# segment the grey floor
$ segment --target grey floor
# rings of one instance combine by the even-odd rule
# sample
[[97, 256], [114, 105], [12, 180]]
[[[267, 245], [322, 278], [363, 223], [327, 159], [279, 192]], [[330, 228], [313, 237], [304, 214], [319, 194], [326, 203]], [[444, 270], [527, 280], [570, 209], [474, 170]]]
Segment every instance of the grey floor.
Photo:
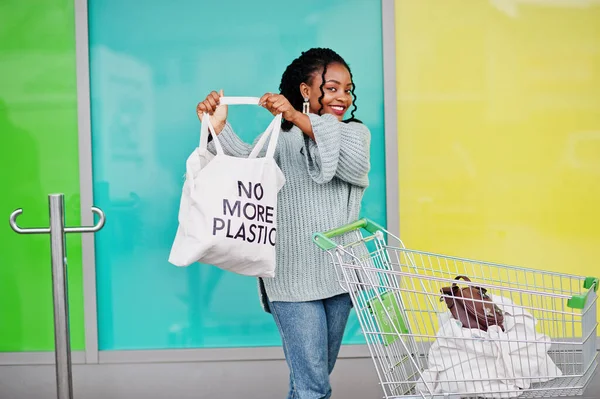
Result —
[[[211, 398], [278, 399], [285, 398], [287, 391], [287, 369], [284, 360], [271, 361], [234, 361], [173, 363], [74, 365], [74, 398], [79, 399], [207, 399]], [[0, 366], [0, 399], [49, 399], [56, 398], [54, 367], [50, 365], [42, 366]], [[344, 358], [339, 360], [332, 379], [332, 384], [334, 388], [333, 399], [380, 399], [382, 395], [371, 358]], [[600, 399], [600, 371], [597, 370], [582, 396], [576, 396], [571, 399]], [[551, 397], [549, 392], [545, 397]]]
[[[566, 399], [600, 399], [600, 367], [599, 365], [594, 374], [589, 381], [587, 387], [582, 395], [578, 396], [562, 396], [559, 398]], [[546, 393], [545, 396], [540, 395], [540, 393], [536, 393], [530, 397], [546, 397], [551, 398], [557, 396], [551, 396], [551, 393]], [[563, 392], [562, 395], [566, 395]], [[525, 397], [528, 397], [526, 393]]]
[[590, 383], [584, 393], [583, 397], [578, 397], [581, 399], [583, 398], [588, 399], [600, 399], [600, 365], [595, 374], [592, 378]]

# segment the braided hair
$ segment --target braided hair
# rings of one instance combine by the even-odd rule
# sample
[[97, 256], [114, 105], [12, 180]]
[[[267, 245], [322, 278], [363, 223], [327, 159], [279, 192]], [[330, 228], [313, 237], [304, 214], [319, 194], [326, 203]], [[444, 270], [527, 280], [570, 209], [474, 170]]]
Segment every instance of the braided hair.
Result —
[[[322, 68], [322, 82], [320, 86], [321, 94], [318, 100], [321, 106], [318, 112], [319, 116], [323, 109], [322, 99], [324, 98], [324, 93], [323, 88], [328, 65], [335, 63], [343, 65], [348, 71], [352, 81], [352, 74], [348, 65], [342, 57], [332, 50], [328, 48], [312, 48], [304, 52], [289, 65], [283, 73], [279, 89], [281, 94], [286, 97], [292, 106], [298, 111], [302, 111], [303, 99], [299, 89], [301, 83], [312, 84], [313, 74]], [[355, 86], [353, 83], [351, 91], [353, 98], [353, 106], [350, 119], [344, 120], [344, 122], [361, 122], [353, 116], [357, 108], [356, 103]], [[283, 130], [287, 131], [294, 127], [292, 123], [286, 120], [282, 120], [282, 126]]]

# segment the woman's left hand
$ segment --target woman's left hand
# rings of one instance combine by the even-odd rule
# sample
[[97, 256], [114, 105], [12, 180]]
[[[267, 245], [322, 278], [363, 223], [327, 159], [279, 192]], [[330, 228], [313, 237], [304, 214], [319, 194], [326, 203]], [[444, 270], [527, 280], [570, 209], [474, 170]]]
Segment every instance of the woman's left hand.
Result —
[[286, 97], [280, 94], [266, 93], [260, 99], [258, 103], [268, 110], [274, 115], [282, 114], [283, 118], [293, 123], [297, 116], [300, 112], [293, 107]]

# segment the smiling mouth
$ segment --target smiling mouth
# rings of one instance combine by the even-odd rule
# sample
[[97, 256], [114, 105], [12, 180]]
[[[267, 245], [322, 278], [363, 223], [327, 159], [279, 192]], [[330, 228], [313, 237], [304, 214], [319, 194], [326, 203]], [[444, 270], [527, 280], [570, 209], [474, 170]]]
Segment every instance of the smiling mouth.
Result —
[[340, 115], [344, 113], [347, 107], [343, 106], [335, 105], [331, 105], [330, 107], [336, 114]]

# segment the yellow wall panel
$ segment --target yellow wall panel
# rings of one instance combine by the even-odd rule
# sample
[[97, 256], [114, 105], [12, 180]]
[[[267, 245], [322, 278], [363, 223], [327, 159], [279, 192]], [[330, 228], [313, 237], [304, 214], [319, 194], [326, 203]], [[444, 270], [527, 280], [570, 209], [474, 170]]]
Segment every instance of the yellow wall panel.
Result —
[[396, 19], [400, 224], [401, 237], [409, 248], [547, 270], [600, 277], [600, 4], [591, 1], [495, 0], [396, 0]]

